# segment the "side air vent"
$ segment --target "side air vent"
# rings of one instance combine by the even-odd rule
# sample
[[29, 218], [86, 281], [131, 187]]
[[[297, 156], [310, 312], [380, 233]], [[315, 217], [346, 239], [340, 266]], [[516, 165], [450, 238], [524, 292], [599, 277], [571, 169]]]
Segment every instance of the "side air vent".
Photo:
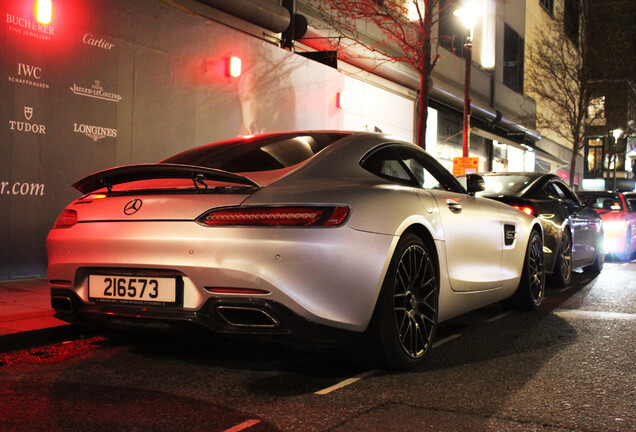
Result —
[[504, 224], [504, 242], [506, 246], [511, 246], [516, 238], [516, 230], [514, 225], [510, 224]]

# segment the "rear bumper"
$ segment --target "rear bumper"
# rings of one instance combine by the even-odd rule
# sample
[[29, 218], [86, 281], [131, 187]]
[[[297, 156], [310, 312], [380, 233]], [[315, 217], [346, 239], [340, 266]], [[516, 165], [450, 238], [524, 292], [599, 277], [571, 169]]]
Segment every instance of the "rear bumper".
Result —
[[[365, 330], [371, 317], [395, 241], [393, 236], [362, 232], [346, 227], [320, 229], [216, 228], [204, 227], [190, 221], [154, 221], [156, 222], [79, 223], [69, 229], [52, 229], [47, 239], [48, 265], [48, 279], [53, 288], [69, 288], [87, 307], [86, 312], [105, 308], [104, 304], [96, 304], [89, 298], [88, 289], [89, 275], [107, 272], [116, 275], [165, 277], [177, 277], [182, 285], [180, 309], [187, 314], [198, 313], [210, 299], [215, 298], [225, 301], [243, 301], [246, 295], [214, 293], [214, 288], [235, 288], [259, 290], [265, 294], [248, 296], [285, 307], [308, 322], [358, 333]], [[129, 310], [143, 310], [144, 306]]]
[[209, 298], [199, 310], [185, 310], [179, 306], [171, 307], [152, 307], [142, 308], [111, 304], [91, 304], [83, 302], [72, 289], [51, 287], [51, 302], [56, 318], [75, 324], [86, 326], [103, 326], [116, 329], [165, 332], [186, 332], [197, 328], [217, 334], [235, 336], [250, 336], [287, 342], [300, 345], [335, 346], [353, 342], [363, 334], [314, 323], [296, 314], [288, 308], [276, 302], [264, 299], [244, 298], [238, 299], [226, 298]]

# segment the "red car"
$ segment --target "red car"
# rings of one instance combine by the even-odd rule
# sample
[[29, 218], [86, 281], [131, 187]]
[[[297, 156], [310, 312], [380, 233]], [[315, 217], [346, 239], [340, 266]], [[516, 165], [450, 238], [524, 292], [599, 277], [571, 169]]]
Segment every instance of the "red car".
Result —
[[612, 253], [620, 259], [625, 261], [630, 259], [631, 255], [636, 249], [636, 193], [590, 192], [579, 192], [578, 195], [581, 201], [588, 207], [595, 209], [604, 221], [605, 244], [605, 249], [606, 253]]

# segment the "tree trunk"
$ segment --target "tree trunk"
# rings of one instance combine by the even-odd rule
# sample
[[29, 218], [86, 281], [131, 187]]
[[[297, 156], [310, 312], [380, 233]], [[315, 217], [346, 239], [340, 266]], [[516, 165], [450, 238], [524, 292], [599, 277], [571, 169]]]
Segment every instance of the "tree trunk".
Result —
[[570, 187], [574, 189], [574, 180], [575, 176], [576, 162], [578, 154], [578, 149], [577, 151], [573, 151], [570, 163], [570, 167], [569, 182]]
[[431, 1], [425, 2], [426, 12], [420, 24], [421, 50], [420, 57], [420, 87], [418, 97], [417, 145], [426, 150], [426, 134], [428, 114], [429, 86], [429, 78], [434, 65], [432, 61], [432, 55], [431, 34], [433, 22], [433, 13], [432, 15], [433, 6]]
[[428, 113], [428, 79], [423, 73], [420, 77], [420, 89], [418, 94], [417, 113], [417, 145], [426, 150], [426, 133]]

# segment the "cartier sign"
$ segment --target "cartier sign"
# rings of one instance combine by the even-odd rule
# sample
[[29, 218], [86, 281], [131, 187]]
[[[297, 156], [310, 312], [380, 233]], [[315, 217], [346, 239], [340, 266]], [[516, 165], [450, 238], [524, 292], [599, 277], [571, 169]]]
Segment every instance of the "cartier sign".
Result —
[[82, 40], [85, 45], [89, 45], [94, 46], [101, 49], [107, 50], [111, 50], [115, 45], [109, 42], [102, 38], [99, 38], [91, 33], [85, 33]]

